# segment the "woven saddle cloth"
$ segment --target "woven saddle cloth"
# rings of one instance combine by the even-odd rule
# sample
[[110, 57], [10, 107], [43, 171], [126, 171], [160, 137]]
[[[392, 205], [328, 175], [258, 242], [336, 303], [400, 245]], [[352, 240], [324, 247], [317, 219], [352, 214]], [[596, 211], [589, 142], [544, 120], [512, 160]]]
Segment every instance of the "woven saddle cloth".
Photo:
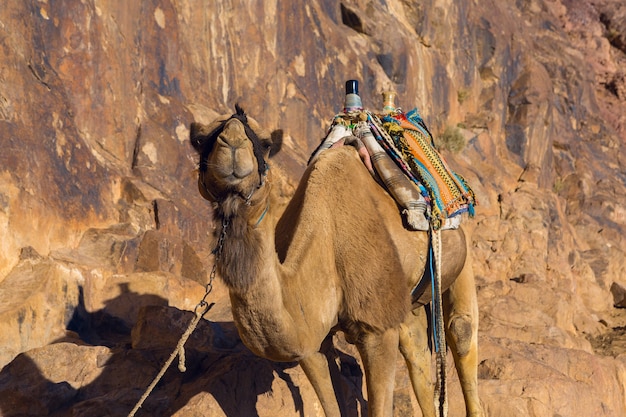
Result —
[[[474, 216], [474, 207], [477, 203], [474, 192], [464, 178], [451, 170], [442, 156], [435, 148], [433, 137], [416, 108], [405, 114], [400, 110], [384, 115], [379, 115], [366, 111], [342, 113], [335, 116], [327, 135], [311, 157], [310, 162], [323, 150], [341, 143], [349, 143], [356, 146], [370, 172], [383, 184], [403, 209], [410, 227], [416, 230], [435, 230], [458, 227], [463, 213]], [[365, 148], [369, 158], [363, 158]]]

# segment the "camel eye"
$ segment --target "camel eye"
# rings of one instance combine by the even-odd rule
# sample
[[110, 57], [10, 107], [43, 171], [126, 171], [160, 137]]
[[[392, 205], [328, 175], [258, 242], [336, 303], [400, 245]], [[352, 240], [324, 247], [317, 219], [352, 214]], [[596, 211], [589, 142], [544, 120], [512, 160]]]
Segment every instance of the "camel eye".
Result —
[[269, 139], [261, 139], [260, 143], [262, 148], [265, 152], [271, 149], [273, 144], [271, 140]]
[[192, 145], [197, 152], [202, 153], [207, 145], [211, 138], [210, 133], [205, 125], [195, 122], [190, 125], [190, 140]]

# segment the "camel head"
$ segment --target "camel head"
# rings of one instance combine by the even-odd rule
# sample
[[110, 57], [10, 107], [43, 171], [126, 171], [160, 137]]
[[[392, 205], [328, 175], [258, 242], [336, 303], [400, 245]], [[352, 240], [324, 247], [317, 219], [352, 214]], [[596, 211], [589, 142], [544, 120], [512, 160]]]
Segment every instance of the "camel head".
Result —
[[200, 156], [198, 185], [201, 195], [209, 201], [221, 203], [231, 197], [241, 197], [247, 204], [255, 192], [264, 185], [268, 169], [267, 158], [277, 153], [282, 142], [282, 131], [276, 131], [269, 134], [261, 129], [256, 121], [246, 115], [242, 108], [236, 105], [234, 114], [220, 117], [208, 125], [197, 123], [192, 123], [190, 129], [190, 141]]

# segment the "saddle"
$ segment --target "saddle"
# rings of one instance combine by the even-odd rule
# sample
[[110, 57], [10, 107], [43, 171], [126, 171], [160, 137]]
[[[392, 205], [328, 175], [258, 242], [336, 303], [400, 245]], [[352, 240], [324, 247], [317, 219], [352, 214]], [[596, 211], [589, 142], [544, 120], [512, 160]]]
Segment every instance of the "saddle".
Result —
[[441, 230], [459, 228], [464, 213], [474, 216], [474, 207], [477, 203], [474, 192], [462, 176], [452, 171], [434, 145], [433, 137], [416, 108], [405, 114], [401, 109], [395, 109], [383, 114], [377, 114], [361, 109], [337, 114], [333, 119], [327, 134], [310, 158], [309, 163], [325, 149], [346, 144], [356, 147], [365, 165], [374, 178], [391, 194], [401, 208], [408, 227], [413, 230]]

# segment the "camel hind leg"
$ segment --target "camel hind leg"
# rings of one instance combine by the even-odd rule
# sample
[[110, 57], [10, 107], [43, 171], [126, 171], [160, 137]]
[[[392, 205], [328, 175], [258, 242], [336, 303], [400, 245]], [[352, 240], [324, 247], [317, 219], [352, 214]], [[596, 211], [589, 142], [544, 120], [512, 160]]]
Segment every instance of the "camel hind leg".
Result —
[[484, 412], [479, 400], [477, 376], [478, 356], [477, 340], [478, 336], [478, 320], [479, 316], [476, 291], [473, 272], [471, 267], [471, 263], [468, 259], [460, 275], [444, 295], [444, 310], [446, 325], [446, 338], [452, 353], [464, 396], [467, 417], [484, 417]]
[[435, 417], [434, 394], [434, 386], [432, 382], [431, 369], [431, 353], [428, 343], [428, 325], [425, 307], [421, 306], [408, 314], [407, 317], [400, 327], [399, 336], [399, 348], [406, 362], [413, 390], [420, 406], [424, 417]]

